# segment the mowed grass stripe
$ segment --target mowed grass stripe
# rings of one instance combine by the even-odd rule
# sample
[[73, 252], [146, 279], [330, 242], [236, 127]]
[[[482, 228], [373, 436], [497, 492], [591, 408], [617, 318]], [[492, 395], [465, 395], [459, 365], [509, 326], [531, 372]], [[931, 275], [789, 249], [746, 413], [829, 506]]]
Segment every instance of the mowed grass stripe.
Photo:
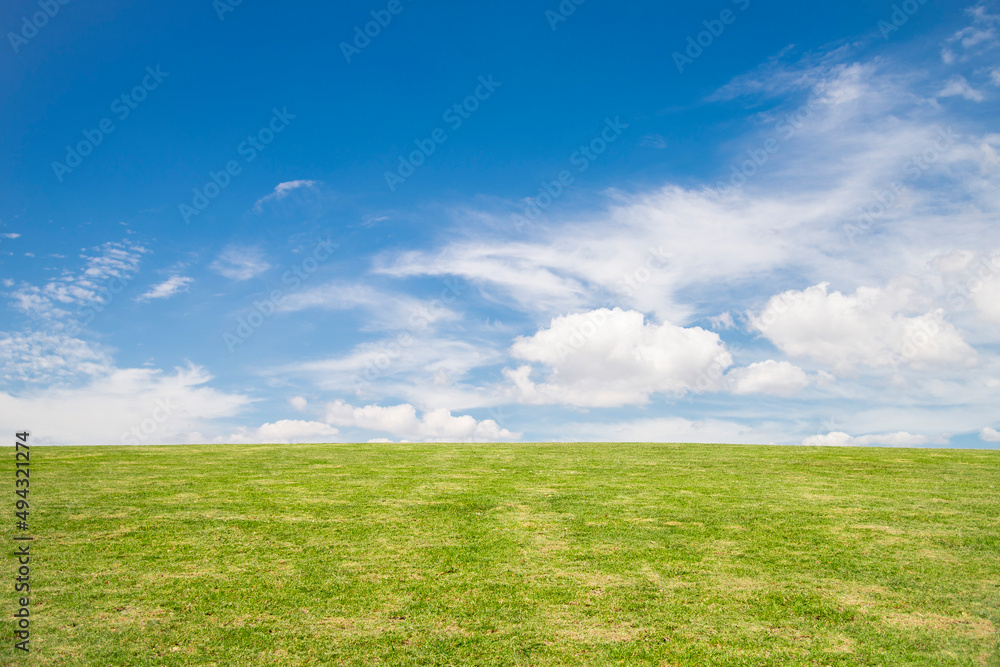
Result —
[[[712, 665], [1000, 665], [997, 629], [1000, 625], [1000, 452], [980, 451], [589, 443], [577, 444], [200, 446], [115, 448], [32, 448], [33, 654], [26, 660], [13, 655], [12, 642], [0, 649], [4, 664], [71, 665], [546, 665], [593, 664]], [[12, 545], [13, 521], [7, 521], [2, 537]]]

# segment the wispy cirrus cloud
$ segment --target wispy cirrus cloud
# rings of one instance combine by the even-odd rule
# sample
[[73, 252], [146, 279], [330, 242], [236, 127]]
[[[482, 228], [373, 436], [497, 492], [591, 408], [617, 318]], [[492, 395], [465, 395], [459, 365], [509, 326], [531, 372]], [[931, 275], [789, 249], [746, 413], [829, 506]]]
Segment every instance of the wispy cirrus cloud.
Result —
[[271, 265], [265, 260], [263, 251], [256, 246], [230, 245], [225, 248], [209, 266], [210, 269], [229, 279], [236, 281], [245, 281], [261, 275], [269, 269]]
[[145, 302], [160, 299], [166, 299], [179, 293], [189, 291], [189, 287], [193, 282], [193, 278], [176, 275], [170, 277], [166, 280], [151, 287], [149, 290], [138, 297], [136, 301]]
[[297, 190], [305, 188], [313, 188], [318, 185], [318, 181], [308, 180], [294, 180], [280, 183], [276, 186], [273, 191], [264, 197], [257, 200], [254, 206], [254, 210], [258, 212], [262, 211], [264, 204], [274, 201], [279, 201], [286, 198], [292, 193]]
[[1000, 15], [989, 13], [989, 4], [982, 2], [967, 9], [966, 13], [972, 18], [971, 24], [959, 30], [949, 37], [941, 51], [942, 61], [947, 64], [953, 64], [966, 61], [977, 52], [982, 52], [1000, 46], [1000, 38], [997, 33], [997, 29], [1000, 24]]

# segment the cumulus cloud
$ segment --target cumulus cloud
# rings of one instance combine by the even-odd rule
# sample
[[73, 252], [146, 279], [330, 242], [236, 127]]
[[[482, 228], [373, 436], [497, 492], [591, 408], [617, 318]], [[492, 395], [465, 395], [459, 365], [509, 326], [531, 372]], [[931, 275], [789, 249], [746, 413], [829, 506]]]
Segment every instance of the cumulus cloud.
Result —
[[146, 302], [156, 299], [166, 299], [180, 292], [187, 292], [190, 284], [193, 282], [193, 278], [181, 276], [172, 276], [164, 282], [154, 285], [146, 292], [137, 298], [137, 301]]
[[478, 421], [469, 415], [453, 416], [449, 410], [441, 409], [427, 410], [418, 418], [416, 409], [410, 403], [391, 406], [368, 405], [363, 407], [356, 407], [338, 399], [327, 406], [326, 421], [336, 426], [356, 428], [387, 433], [410, 440], [445, 442], [485, 442], [518, 439], [520, 435], [499, 426], [495, 420], [489, 419]]
[[279, 444], [329, 442], [339, 433], [337, 429], [325, 423], [313, 421], [289, 420], [282, 420], [272, 423], [267, 423], [257, 428], [241, 427], [226, 437], [216, 438], [216, 442], [225, 443], [248, 444]]
[[561, 403], [579, 406], [607, 407], [648, 402], [650, 395], [657, 392], [680, 394], [690, 390], [704, 390], [716, 388], [723, 370], [732, 364], [732, 358], [717, 334], [697, 327], [684, 329], [667, 322], [660, 325], [646, 322], [642, 313], [614, 308], [557, 317], [552, 320], [550, 326], [529, 337], [519, 337], [510, 349], [513, 357], [542, 365], [548, 371], [546, 381], [537, 385], [531, 378], [533, 367], [525, 365], [513, 370], [505, 369], [505, 373], [516, 389], [517, 400], [528, 403]]
[[[988, 321], [994, 324], [1000, 324], [1000, 273], [995, 273], [984, 278], [979, 282], [973, 282], [970, 287], [972, 299], [980, 315]], [[993, 261], [1000, 265], [1000, 255]]]
[[928, 444], [930, 440], [925, 436], [902, 432], [866, 435], [858, 437], [854, 437], [844, 432], [832, 432], [824, 435], [815, 435], [805, 438], [801, 444], [808, 446], [872, 446], [877, 445], [893, 447], [917, 447]]
[[986, 427], [981, 430], [979, 435], [980, 439], [986, 442], [1000, 442], [1000, 433], [995, 429], [990, 427]]
[[746, 367], [732, 369], [724, 376], [731, 392], [738, 395], [753, 394], [770, 394], [782, 396], [794, 396], [815, 382], [816, 378], [810, 376], [802, 369], [786, 361], [767, 361], [754, 363]]
[[899, 281], [885, 288], [861, 287], [852, 295], [828, 291], [828, 283], [822, 283], [802, 291], [791, 290], [772, 297], [760, 313], [749, 313], [751, 327], [762, 334], [790, 357], [809, 359], [827, 366], [840, 373], [852, 372], [857, 366], [898, 368], [903, 365], [920, 371], [934, 365], [971, 366], [978, 356], [953, 325], [943, 320], [943, 310], [939, 309], [912, 316], [904, 314], [924, 304], [924, 300], [909, 281]]
[[808, 446], [851, 446], [855, 444], [853, 437], [846, 433], [837, 431], [826, 434], [820, 434], [809, 436], [802, 441], [802, 444]]
[[270, 267], [259, 248], [248, 246], [230, 245], [221, 252], [217, 259], [210, 264], [209, 268], [227, 278], [237, 281], [244, 281], [255, 277], [267, 271]]
[[308, 408], [308, 403], [307, 399], [301, 396], [296, 396], [289, 399], [289, 404], [295, 409], [300, 412], [304, 412]]
[[957, 250], [935, 257], [930, 263], [936, 279], [940, 278], [949, 306], [959, 311], [971, 303], [981, 319], [992, 324], [1000, 324], [1000, 252], [984, 253], [965, 250]]

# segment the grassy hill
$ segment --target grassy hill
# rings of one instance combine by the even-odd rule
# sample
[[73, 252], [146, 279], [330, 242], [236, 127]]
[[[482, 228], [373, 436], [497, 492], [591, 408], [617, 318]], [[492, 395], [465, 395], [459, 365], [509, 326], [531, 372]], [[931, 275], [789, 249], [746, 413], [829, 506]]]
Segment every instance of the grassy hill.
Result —
[[[10, 638], [0, 650], [2, 664], [62, 665], [642, 665], [1000, 665], [1000, 451], [979, 451], [630, 444], [340, 445], [32, 448], [32, 654], [15, 658]], [[2, 525], [9, 574], [13, 572], [13, 475], [11, 471], [10, 516]], [[4, 584], [9, 621], [15, 602], [12, 586]]]

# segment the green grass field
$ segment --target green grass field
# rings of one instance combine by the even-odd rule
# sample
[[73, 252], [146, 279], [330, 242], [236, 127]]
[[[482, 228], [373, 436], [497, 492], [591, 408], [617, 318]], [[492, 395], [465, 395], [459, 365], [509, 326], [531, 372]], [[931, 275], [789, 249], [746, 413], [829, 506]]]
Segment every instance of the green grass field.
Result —
[[[38, 448], [31, 449], [32, 619], [31, 655], [15, 657], [8, 631], [0, 663], [42, 665], [602, 665], [1000, 665], [1000, 451], [976, 451], [629, 444], [339, 445]], [[10, 450], [9, 520], [5, 522], [8, 627], [13, 628], [13, 454]]]

